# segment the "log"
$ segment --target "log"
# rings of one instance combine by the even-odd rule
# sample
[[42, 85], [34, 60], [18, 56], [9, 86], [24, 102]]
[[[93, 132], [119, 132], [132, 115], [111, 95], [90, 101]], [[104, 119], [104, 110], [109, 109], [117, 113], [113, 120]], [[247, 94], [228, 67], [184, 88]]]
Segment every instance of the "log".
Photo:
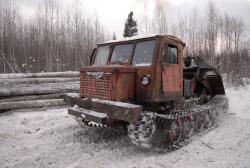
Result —
[[6, 98], [0, 98], [0, 103], [8, 102], [23, 101], [37, 100], [52, 99], [61, 99], [65, 97], [65, 94], [63, 93], [59, 93], [57, 94], [53, 94], [39, 95], [25, 96], [21, 96]]
[[0, 88], [0, 97], [18, 96], [31, 95], [38, 95], [49, 94], [62, 93], [66, 93], [70, 92], [73, 93], [78, 93], [79, 91], [80, 82], [66, 82], [64, 83], [49, 83], [33, 85], [18, 85], [15, 87], [6, 87]]
[[72, 71], [68, 71], [66, 72], [52, 72], [36, 73], [21, 73], [5, 74], [0, 74], [0, 79], [4, 79], [5, 77], [5, 79], [18, 78], [43, 78], [60, 77], [64, 78], [67, 77], [78, 77], [80, 76], [80, 72]]
[[72, 77], [70, 78], [20, 78], [14, 79], [16, 78], [1, 79], [0, 77], [0, 86], [9, 85], [13, 85], [24, 84], [28, 85], [29, 84], [34, 84], [51, 83], [58, 83], [67, 82], [78, 81], [81, 79], [78, 77]]
[[50, 99], [46, 100], [38, 100], [28, 101], [24, 101], [10, 102], [0, 103], [0, 111], [5, 111], [9, 110], [22, 109], [39, 108], [48, 107], [56, 106], [60, 106], [65, 105], [63, 99]]

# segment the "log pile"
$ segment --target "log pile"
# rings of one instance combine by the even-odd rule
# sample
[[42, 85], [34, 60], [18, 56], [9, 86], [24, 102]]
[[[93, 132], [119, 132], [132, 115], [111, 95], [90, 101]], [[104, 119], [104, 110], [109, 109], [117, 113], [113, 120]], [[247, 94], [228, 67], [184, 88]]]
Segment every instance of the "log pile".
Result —
[[47, 73], [11, 74], [0, 74], [0, 112], [17, 109], [40, 108], [45, 107], [58, 106], [65, 105], [63, 99], [66, 93], [79, 93], [79, 72], [51, 72]]

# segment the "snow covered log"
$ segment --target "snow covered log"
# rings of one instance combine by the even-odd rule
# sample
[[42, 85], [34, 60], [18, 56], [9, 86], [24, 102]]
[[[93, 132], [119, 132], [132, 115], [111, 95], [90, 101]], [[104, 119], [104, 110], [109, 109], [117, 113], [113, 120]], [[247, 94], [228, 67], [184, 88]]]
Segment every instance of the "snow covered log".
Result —
[[60, 83], [67, 82], [78, 81], [81, 79], [78, 77], [70, 77], [68, 78], [8, 78], [6, 79], [0, 78], [0, 86], [9, 85], [13, 85], [26, 84], [26, 85], [30, 84], [34, 84], [51, 83]]
[[67, 77], [79, 77], [80, 75], [80, 73], [75, 71], [68, 71], [66, 72], [52, 72], [36, 73], [21, 73], [5, 74], [0, 74], [0, 79], [4, 79], [5, 77], [5, 79], [18, 78], [43, 78], [60, 77], [64, 78]]
[[37, 108], [55, 106], [65, 105], [63, 98], [65, 97], [65, 93], [79, 93], [80, 80], [79, 76], [80, 76], [79, 72], [50, 72], [48, 73], [31, 73], [25, 74], [19, 73], [21, 74], [0, 74], [0, 111], [6, 111], [16, 109], [20, 109]]
[[24, 101], [10, 102], [0, 103], [0, 111], [14, 110], [17, 109], [25, 109], [38, 108], [49, 107], [56, 106], [60, 106], [65, 105], [63, 99], [49, 99], [47, 100], [40, 100]]
[[1, 87], [0, 90], [0, 97], [18, 96], [31, 95], [53, 94], [58, 93], [70, 93], [68, 92], [74, 93], [78, 93], [79, 91], [80, 82], [66, 82], [64, 83], [46, 83], [42, 84], [26, 85], [18, 85], [14, 87]]
[[0, 103], [8, 102], [23, 101], [37, 100], [52, 99], [61, 99], [65, 97], [65, 93], [56, 93], [58, 94], [53, 94], [39, 95], [35, 95], [23, 96], [19, 96], [7, 98], [0, 98]]

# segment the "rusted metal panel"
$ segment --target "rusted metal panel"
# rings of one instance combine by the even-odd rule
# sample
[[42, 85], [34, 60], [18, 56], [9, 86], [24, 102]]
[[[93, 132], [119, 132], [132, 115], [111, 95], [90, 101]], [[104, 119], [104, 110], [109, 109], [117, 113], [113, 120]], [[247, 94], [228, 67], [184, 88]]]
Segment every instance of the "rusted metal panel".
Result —
[[81, 72], [80, 83], [80, 96], [83, 97], [93, 97], [103, 99], [112, 99], [113, 83], [113, 76], [110, 74], [112, 73], [104, 73], [102, 77], [99, 79], [95, 79], [97, 78], [93, 75], [89, 74], [86, 72]]
[[[153, 71], [154, 73], [154, 68], [152, 67], [145, 67], [143, 68], [138, 68], [136, 74], [136, 101], [140, 102], [147, 101], [152, 101], [152, 94], [155, 80], [154, 76], [155, 78]], [[147, 85], [143, 85], [142, 83], [143, 77], [144, 77], [147, 76], [149, 77], [149, 84]]]
[[87, 110], [78, 108], [79, 109], [70, 108], [72, 109], [68, 109], [68, 114], [70, 114], [77, 117], [85, 119], [89, 121], [92, 121], [98, 123], [104, 124], [106, 123], [107, 115], [103, 113], [103, 114], [98, 112], [92, 111]]
[[83, 67], [79, 70], [82, 72], [111, 72], [109, 73], [118, 72], [134, 72], [136, 71], [135, 67], [128, 66], [116, 65], [106, 65], [104, 66], [89, 66]]
[[[139, 119], [140, 115], [143, 111], [143, 107], [139, 105], [136, 105], [128, 103], [117, 102], [105, 100], [95, 99], [87, 99], [89, 98], [80, 99], [75, 97], [71, 97], [76, 103], [79, 107], [84, 109], [87, 110], [95, 111], [97, 113], [103, 113], [107, 114], [107, 119], [111, 118], [112, 119], [130, 122], [133, 122]], [[79, 110], [70, 109], [68, 113], [79, 117], [80, 117]], [[87, 117], [92, 117], [96, 118], [101, 115], [97, 115], [91, 116], [91, 113], [86, 114], [90, 116]], [[95, 119], [96, 122], [99, 119]]]
[[183, 76], [180, 75], [182, 75], [181, 70], [178, 64], [177, 65], [171, 64], [167, 64], [163, 66], [162, 71], [162, 89], [164, 94], [170, 94], [174, 92], [180, 92], [180, 94], [182, 94]]
[[[155, 39], [156, 41], [156, 45], [152, 62], [152, 65], [150, 66], [137, 67], [132, 65], [132, 54], [126, 65], [115, 65], [111, 64], [109, 55], [108, 65], [102, 66], [95, 66], [85, 67], [81, 68], [81, 73], [92, 72], [100, 72], [111, 73], [111, 77], [112, 81], [111, 84], [105, 80], [107, 78], [100, 79], [99, 83], [96, 79], [91, 78], [91, 80], [88, 78], [86, 76], [84, 80], [81, 76], [81, 97], [90, 97], [99, 98], [107, 100], [119, 101], [156, 102], [163, 102], [167, 100], [182, 96], [183, 74], [182, 63], [183, 49], [185, 45], [181, 40], [173, 36], [161, 35], [156, 35], [143, 38], [121, 41], [115, 41], [104, 43], [99, 44], [99, 46], [105, 45], [109, 45], [111, 48], [111, 56], [112, 48], [116, 45], [129, 43], [133, 43], [135, 44], [142, 41], [152, 40]], [[161, 58], [161, 54], [164, 42], [168, 42], [177, 46], [178, 48], [178, 65], [162, 66]], [[144, 75], [149, 75], [151, 79], [149, 85], [145, 86], [142, 85], [142, 79]], [[102, 92], [98, 90], [97, 86], [102, 86], [101, 82], [103, 82], [103, 90]], [[88, 95], [82, 93], [87, 90], [83, 88], [89, 86]], [[86, 78], [91, 82], [84, 85]], [[100, 92], [98, 96], [97, 92]], [[135, 50], [135, 47], [132, 49]]]
[[80, 78], [80, 96], [82, 97], [93, 98], [97, 98], [106, 100], [121, 101], [129, 101], [134, 100], [135, 96], [135, 68], [130, 67], [118, 66], [110, 66], [106, 67], [102, 66], [97, 67], [93, 66], [94, 67], [85, 67], [81, 69]]
[[110, 118], [118, 120], [126, 121], [130, 123], [137, 121], [140, 117], [140, 115], [143, 111], [143, 107], [141, 106], [136, 107], [138, 108], [131, 108], [123, 107], [115, 105], [109, 105], [107, 112], [107, 114]]
[[116, 86], [115, 91], [116, 89], [115, 96], [115, 100], [118, 101], [133, 101], [135, 97], [135, 73], [129, 73], [123, 72], [116, 75], [116, 80], [115, 84]]
[[172, 64], [161, 62], [162, 66], [162, 73], [161, 71], [162, 77], [161, 76], [162, 79], [161, 83], [162, 85], [162, 99], [163, 101], [180, 98], [181, 97], [183, 96], [183, 51], [184, 47], [182, 43], [179, 43], [176, 39], [172, 38], [168, 39], [164, 39], [167, 40], [163, 43], [170, 44], [176, 46], [178, 50], [177, 49], [178, 53], [177, 52], [178, 59], [177, 64]]
[[158, 45], [157, 52], [155, 57], [156, 61], [154, 65], [154, 69], [153, 73], [154, 75], [154, 79], [152, 95], [152, 102], [161, 102], [165, 100], [162, 97], [163, 93], [162, 95], [162, 63], [161, 59], [162, 49], [164, 45], [165, 40], [166, 39], [162, 38], [159, 43]]

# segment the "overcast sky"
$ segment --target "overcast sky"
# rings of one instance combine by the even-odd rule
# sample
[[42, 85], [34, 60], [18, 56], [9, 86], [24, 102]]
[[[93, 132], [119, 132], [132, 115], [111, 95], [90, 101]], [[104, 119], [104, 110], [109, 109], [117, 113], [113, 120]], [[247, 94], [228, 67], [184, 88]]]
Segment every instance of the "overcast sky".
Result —
[[[86, 8], [92, 11], [96, 11], [98, 14], [100, 19], [106, 28], [111, 32], [115, 31], [118, 36], [122, 36], [124, 26], [124, 22], [127, 16], [130, 11], [134, 11], [135, 17], [139, 18], [140, 16], [142, 6], [140, 2], [147, 1], [145, 0], [79, 0], [82, 4]], [[248, 27], [248, 32], [250, 32], [250, 0], [214, 0], [218, 9], [222, 14], [226, 12], [232, 16], [240, 17], [244, 20]], [[168, 16], [173, 18], [178, 15], [184, 14], [190, 12], [194, 7], [198, 9], [201, 13], [204, 13], [205, 7], [207, 0], [166, 0], [167, 8], [166, 8]], [[35, 7], [39, 0], [18, 0], [21, 6], [22, 10], [26, 13], [30, 15], [35, 12]], [[72, 2], [74, 0], [61, 0], [62, 4], [66, 5]]]

